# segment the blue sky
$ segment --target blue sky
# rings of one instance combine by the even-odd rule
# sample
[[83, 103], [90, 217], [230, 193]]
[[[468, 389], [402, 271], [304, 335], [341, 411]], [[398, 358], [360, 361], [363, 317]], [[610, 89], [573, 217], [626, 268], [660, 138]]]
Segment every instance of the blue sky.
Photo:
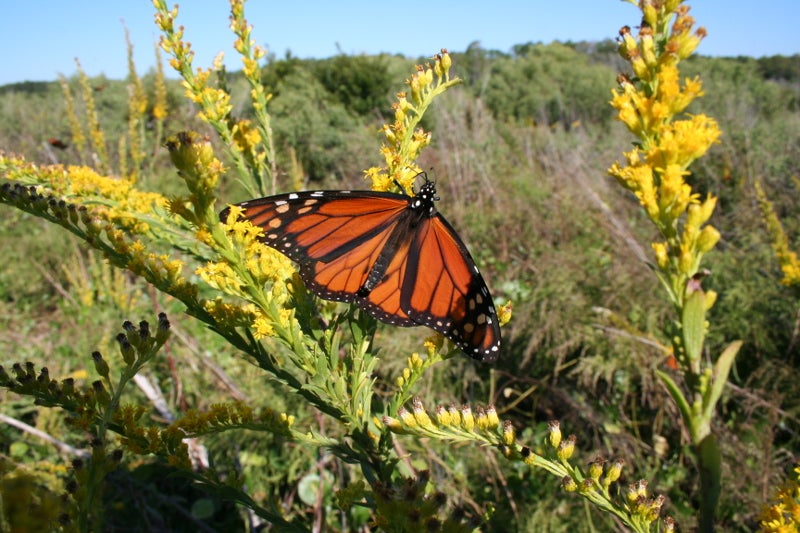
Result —
[[[561, 40], [597, 40], [614, 37], [621, 26], [639, 24], [638, 10], [622, 0], [529, 0], [493, 1], [451, 0], [392, 2], [378, 0], [302, 1], [250, 0], [245, 7], [248, 20], [255, 26], [254, 39], [280, 58], [289, 50], [299, 58], [321, 58], [333, 56], [340, 50], [347, 54], [400, 53], [409, 57], [430, 56], [443, 47], [462, 52], [472, 41], [479, 41], [484, 48], [507, 51], [515, 44]], [[89, 77], [104, 74], [114, 80], [126, 76], [126, 52], [122, 19], [130, 31], [138, 73], [143, 74], [154, 65], [153, 43], [159, 38], [153, 19], [154, 10], [148, 0], [14, 0], [3, 2], [0, 20], [0, 84], [56, 79], [59, 73], [69, 76], [75, 72], [74, 58], [78, 58]], [[757, 56], [800, 53], [800, 0], [762, 0], [750, 3], [736, 0], [690, 0], [693, 16], [709, 31], [698, 52], [716, 56], [748, 55]], [[186, 27], [186, 38], [194, 45], [196, 66], [209, 66], [216, 53], [224, 51], [229, 69], [241, 68], [230, 44], [232, 40], [228, 25], [228, 3], [224, 0], [182, 0], [178, 22]]]

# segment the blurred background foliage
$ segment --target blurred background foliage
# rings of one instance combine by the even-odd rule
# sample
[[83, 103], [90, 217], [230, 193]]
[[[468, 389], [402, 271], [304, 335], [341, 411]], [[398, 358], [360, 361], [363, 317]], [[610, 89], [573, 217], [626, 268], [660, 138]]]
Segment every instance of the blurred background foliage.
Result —
[[[420, 165], [431, 169], [442, 199], [439, 207], [469, 245], [498, 302], [515, 301], [514, 319], [504, 331], [505, 350], [494, 369], [459, 357], [431, 372], [417, 390], [427, 403], [494, 402], [501, 417], [513, 420], [522, 438], [534, 444], [545, 432], [547, 420], [557, 418], [566, 433], [575, 433], [584, 453], [625, 458], [627, 474], [650, 480], [650, 490], [668, 496], [667, 512], [688, 528], [692, 525], [694, 482], [675, 408], [653, 374], [668, 363], [661, 331], [670, 305], [652, 288], [656, 282], [648, 264], [653, 231], [634, 200], [606, 177], [606, 170], [632, 142], [608, 104], [620, 63], [615, 42], [520, 44], [509, 53], [483, 49], [478, 42], [453, 55], [453, 73], [467, 81], [463, 88], [448, 92], [424, 118], [434, 138]], [[709, 354], [735, 339], [744, 339], [715, 427], [725, 454], [720, 530], [752, 531], [761, 504], [797, 462], [800, 448], [800, 319], [797, 289], [784, 286], [756, 201], [753, 183], [760, 180], [792, 243], [800, 243], [800, 56], [752, 59], [696, 57], [683, 64], [685, 76], [702, 75], [706, 95], [690, 109], [718, 119], [724, 141], [694, 167], [693, 186], [721, 197], [713, 222], [724, 238], [705, 263], [712, 269], [709, 287], [719, 292], [708, 343]], [[112, 353], [117, 324], [167, 310], [175, 332], [166, 354], [150, 371], [174, 411], [234, 398], [307, 417], [318, 417], [234, 354], [215, 335], [182, 316], [180, 306], [105, 263], [44, 222], [12, 209], [0, 210], [0, 240], [5, 262], [0, 272], [0, 365], [28, 359], [60, 376], [85, 376], [93, 349]], [[367, 188], [362, 170], [380, 164], [378, 127], [391, 116], [391, 101], [414, 62], [401, 56], [338, 56], [326, 60], [270, 57], [264, 72], [277, 148], [280, 188]], [[497, 508], [491, 524], [517, 523], [520, 531], [583, 531], [615, 527], [609, 517], [585, 510], [580, 500], [564, 494], [555, 482], [526, 468], [500, 471], [490, 449], [433, 447], [403, 439], [414, 467], [431, 469], [439, 491], [470, 494], [476, 510], [490, 503]], [[204, 442], [216, 459], [215, 469], [241, 472], [255, 499], [297, 514], [308, 513], [318, 497], [333, 507], [335, 489], [323, 473], [336, 467], [324, 453], [280, 440], [223, 433]], [[0, 148], [41, 164], [78, 164], [59, 83], [24, 83], [0, 87]], [[196, 530], [197, 523], [176, 521], [176, 510], [198, 505], [213, 528], [239, 527], [222, 504], [197, 490], [176, 507], [169, 484], [145, 462], [118, 474], [109, 497], [109, 531], [140, 518], [145, 501], [127, 497], [140, 489], [159, 496], [147, 519], [171, 530]], [[97, 111], [107, 140], [125, 136], [129, 97], [125, 81], [91, 77]], [[49, 480], [54, 474], [41, 467], [58, 455], [50, 445], [5, 424], [0, 425], [0, 453]], [[403, 368], [407, 354], [419, 350], [427, 331], [382, 326], [376, 338], [382, 354], [377, 387]], [[83, 436], [69, 433], [56, 416], [5, 394], [3, 412], [77, 446]], [[192, 129], [206, 133], [176, 81], [168, 81], [165, 132]], [[147, 188], [168, 194], [179, 187], [165, 150], [154, 151], [154, 172], [141, 178]], [[235, 115], [247, 118], [247, 84], [239, 73], [229, 73]], [[244, 201], [242, 189], [232, 181], [221, 186], [227, 201]], [[141, 77], [149, 101], [153, 100], [155, 72]], [[80, 84], [75, 76], [67, 80], [76, 95]]]

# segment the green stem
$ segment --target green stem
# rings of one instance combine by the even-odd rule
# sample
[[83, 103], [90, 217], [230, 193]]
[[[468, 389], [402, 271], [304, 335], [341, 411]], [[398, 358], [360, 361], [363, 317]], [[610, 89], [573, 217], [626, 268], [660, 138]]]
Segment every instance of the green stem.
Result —
[[721, 454], [716, 435], [709, 434], [698, 443], [693, 446], [694, 451], [697, 458], [701, 484], [699, 517], [698, 522], [698, 531], [705, 533], [715, 532], [715, 516], [721, 490]]

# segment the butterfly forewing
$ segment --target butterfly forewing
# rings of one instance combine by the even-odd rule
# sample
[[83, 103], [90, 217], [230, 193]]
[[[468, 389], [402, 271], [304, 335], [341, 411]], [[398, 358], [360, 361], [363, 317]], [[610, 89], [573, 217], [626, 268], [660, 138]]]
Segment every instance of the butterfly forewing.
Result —
[[[361, 191], [318, 191], [284, 194], [252, 200], [237, 205], [244, 210], [243, 217], [264, 230], [264, 242], [301, 264], [311, 260], [321, 260], [328, 261], [366, 243], [377, 234], [389, 229], [407, 206], [407, 200], [404, 196], [385, 193], [369, 193]], [[227, 208], [220, 215], [223, 220], [227, 218]], [[369, 195], [370, 203], [365, 205], [365, 195]], [[363, 217], [370, 219], [366, 227]], [[370, 228], [368, 232], [363, 231], [365, 227]]]
[[294, 243], [306, 253], [309, 258], [328, 262], [337, 257], [351, 252], [357, 248], [376, 247], [375, 243], [369, 243], [374, 236], [378, 236], [390, 230], [406, 206], [406, 201], [399, 205], [396, 199], [383, 199], [380, 209], [373, 208], [369, 211], [359, 211], [359, 198], [352, 198], [348, 196], [339, 199], [335, 202], [321, 202], [314, 206], [312, 211], [296, 220], [290, 222], [286, 229], [288, 234], [294, 236]]

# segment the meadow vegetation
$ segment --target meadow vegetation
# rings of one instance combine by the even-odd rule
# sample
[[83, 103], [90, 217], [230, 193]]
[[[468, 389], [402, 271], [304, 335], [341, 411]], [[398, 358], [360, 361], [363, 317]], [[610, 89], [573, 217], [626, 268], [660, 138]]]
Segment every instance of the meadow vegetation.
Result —
[[[265, 56], [253, 43], [240, 3], [232, 0], [232, 26], [244, 64], [243, 71], [196, 70], [166, 7], [156, 0], [166, 56], [183, 80], [168, 79], [160, 68], [139, 77], [132, 61], [127, 81], [76, 74], [51, 83], [23, 83], [0, 87], [1, 244], [5, 260], [0, 275], [0, 378], [3, 422], [0, 426], [0, 524], [71, 531], [139, 529], [181, 531], [288, 530], [428, 530], [601, 531], [670, 531], [674, 520], [682, 530], [774, 531], [798, 515], [798, 451], [800, 447], [800, 270], [792, 250], [800, 244], [800, 58], [680, 58], [680, 80], [700, 78], [703, 92], [678, 117], [712, 116], [722, 136], [682, 174], [680, 191], [689, 192], [684, 211], [654, 215], [633, 185], [608, 169], [659, 139], [634, 136], [618, 116], [626, 90], [648, 91], [647, 74], [638, 72], [630, 46], [646, 51], [647, 36], [622, 34], [618, 42], [521, 44], [508, 53], [472, 46], [416, 61], [396, 56], [341, 56], [320, 60]], [[429, 169], [442, 199], [438, 206], [468, 244], [499, 306], [513, 301], [513, 319], [503, 328], [504, 350], [495, 366], [476, 363], [430, 338], [430, 330], [385, 327], [347, 306], [314, 300], [298, 284], [289, 262], [260, 251], [248, 229], [215, 218], [224, 205], [260, 195], [303, 189], [366, 189], [387, 176], [410, 181], [416, 169]], [[680, 247], [692, 206], [705, 206], [707, 216], [695, 229], [714, 228], [719, 239], [695, 245], [696, 263], [684, 269]], [[397, 158], [419, 127], [430, 133], [406, 161]], [[692, 426], [703, 404], [714, 451]], [[637, 27], [643, 14], [632, 7], [628, 25]], [[699, 473], [717, 469], [717, 484]]]

